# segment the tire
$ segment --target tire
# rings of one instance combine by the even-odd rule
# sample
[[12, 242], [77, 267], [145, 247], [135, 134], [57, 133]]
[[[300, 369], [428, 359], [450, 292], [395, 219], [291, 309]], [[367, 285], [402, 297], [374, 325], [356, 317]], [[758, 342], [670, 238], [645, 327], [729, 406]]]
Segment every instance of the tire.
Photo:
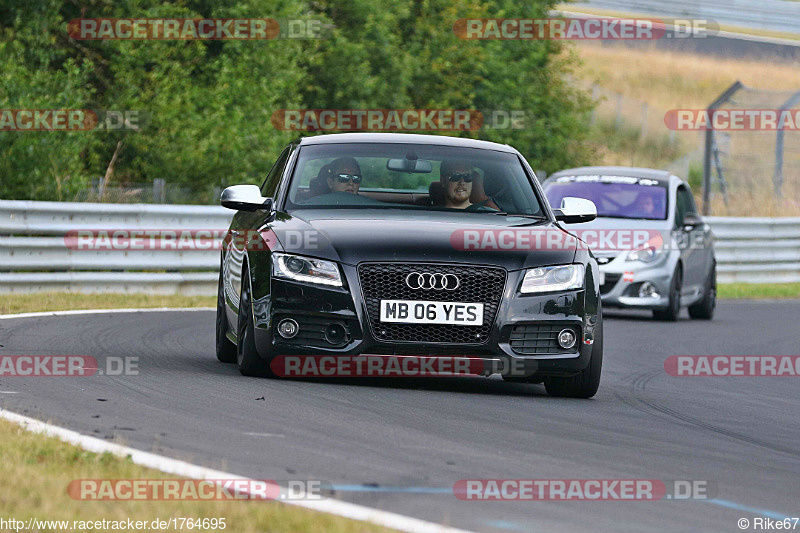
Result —
[[603, 357], [603, 324], [602, 315], [599, 314], [592, 350], [590, 362], [586, 369], [574, 376], [568, 377], [557, 377], [545, 378], [544, 383], [547, 392], [550, 396], [587, 399], [595, 395], [599, 387], [601, 377]]
[[252, 306], [251, 285], [246, 264], [242, 273], [242, 287], [241, 291], [237, 324], [236, 364], [241, 374], [245, 376], [258, 377], [273, 377], [268, 361], [260, 357], [255, 342], [255, 331]]
[[673, 322], [678, 319], [680, 312], [680, 296], [682, 288], [682, 271], [679, 265], [673, 273], [672, 280], [670, 285], [669, 304], [665, 309], [659, 309], [653, 310], [654, 319]]
[[228, 326], [227, 317], [225, 313], [225, 303], [223, 287], [222, 272], [220, 272], [218, 291], [216, 317], [216, 356], [219, 361], [225, 363], [237, 363], [237, 356], [236, 345], [227, 338]]
[[716, 293], [717, 289], [716, 272], [716, 263], [713, 263], [711, 271], [708, 276], [704, 290], [704, 296], [702, 300], [688, 308], [689, 314], [691, 318], [695, 319], [712, 320], [716, 305]]

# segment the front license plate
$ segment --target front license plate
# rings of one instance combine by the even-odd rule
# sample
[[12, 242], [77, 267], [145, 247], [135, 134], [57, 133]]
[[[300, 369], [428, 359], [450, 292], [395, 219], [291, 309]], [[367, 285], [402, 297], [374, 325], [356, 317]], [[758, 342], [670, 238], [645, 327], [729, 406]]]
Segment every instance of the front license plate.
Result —
[[605, 272], [601, 271], [599, 271], [599, 285], [604, 285], [605, 283]]
[[392, 323], [435, 324], [473, 326], [479, 326], [483, 324], [483, 316], [484, 304], [480, 303], [447, 302], [429, 301], [388, 300], [380, 300], [380, 321]]

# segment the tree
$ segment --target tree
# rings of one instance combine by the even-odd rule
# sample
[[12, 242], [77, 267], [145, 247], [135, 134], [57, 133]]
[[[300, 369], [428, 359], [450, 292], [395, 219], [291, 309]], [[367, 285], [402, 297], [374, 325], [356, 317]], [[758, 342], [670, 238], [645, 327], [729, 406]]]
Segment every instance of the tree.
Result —
[[[103, 177], [118, 146], [111, 184], [141, 183], [160, 178], [195, 191], [194, 201], [209, 200], [211, 188], [231, 183], [259, 183], [284, 144], [297, 134], [276, 129], [269, 123], [273, 112], [285, 109], [473, 109], [526, 112], [524, 130], [490, 129], [458, 134], [512, 144], [537, 167], [550, 171], [588, 161], [585, 139], [590, 101], [565, 80], [574, 61], [563, 44], [553, 41], [481, 41], [460, 39], [451, 29], [458, 18], [545, 18], [554, 0], [536, 0], [520, 5], [510, 0], [383, 0], [238, 0], [234, 5], [216, 0], [89, 0], [80, 4], [55, 0], [40, 0], [22, 7], [0, 7], [0, 109], [83, 109], [143, 111], [147, 117], [139, 131], [40, 132], [0, 131], [0, 197], [69, 200], [93, 178]], [[78, 18], [318, 18], [333, 28], [325, 39], [252, 41], [74, 40], [66, 32], [67, 21]]]

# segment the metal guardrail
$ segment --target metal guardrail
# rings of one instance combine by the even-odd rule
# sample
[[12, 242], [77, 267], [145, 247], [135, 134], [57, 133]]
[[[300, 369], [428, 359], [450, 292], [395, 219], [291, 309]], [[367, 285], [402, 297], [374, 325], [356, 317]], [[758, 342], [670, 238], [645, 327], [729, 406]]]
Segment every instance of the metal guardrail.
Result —
[[0, 235], [16, 234], [21, 235], [65, 235], [69, 230], [94, 229], [163, 229], [167, 228], [206, 229], [226, 229], [232, 217], [232, 211], [218, 206], [174, 205], [79, 203], [20, 201], [0, 200]]
[[800, 282], [800, 218], [753, 218], [705, 217], [717, 238], [716, 251], [718, 266], [718, 280], [723, 283], [739, 282], [754, 283], [767, 283]]
[[158, 294], [215, 294], [220, 255], [218, 249], [164, 250], [81, 250], [68, 247], [65, 237], [68, 233], [83, 230], [226, 230], [234, 213], [220, 206], [201, 206], [40, 202], [0, 200], [0, 293], [56, 291], [105, 292], [144, 292]]
[[[220, 253], [215, 249], [165, 250], [76, 250], [67, 246], [65, 236], [69, 231], [126, 229], [149, 230], [226, 230], [233, 212], [217, 206], [132, 205], [14, 201], [0, 200], [0, 293], [52, 291], [180, 293], [189, 294], [215, 294]], [[719, 282], [800, 282], [800, 218], [746, 218], [706, 217], [718, 239], [716, 248]]]

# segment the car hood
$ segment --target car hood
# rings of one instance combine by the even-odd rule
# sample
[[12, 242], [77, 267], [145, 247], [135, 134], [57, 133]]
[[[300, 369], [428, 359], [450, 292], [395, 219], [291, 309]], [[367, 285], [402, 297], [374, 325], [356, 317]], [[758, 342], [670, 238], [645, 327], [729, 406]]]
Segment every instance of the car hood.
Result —
[[[352, 265], [364, 262], [449, 262], [500, 266], [509, 270], [570, 263], [575, 259], [577, 243], [556, 225], [548, 221], [498, 215], [490, 213], [417, 211], [412, 210], [322, 209], [318, 210], [296, 210], [290, 214], [280, 213], [271, 226], [284, 251], [333, 260]], [[544, 235], [538, 242], [530, 235]], [[519, 239], [517, 235], [529, 235], [528, 239]], [[547, 234], [551, 240], [547, 246]]]

